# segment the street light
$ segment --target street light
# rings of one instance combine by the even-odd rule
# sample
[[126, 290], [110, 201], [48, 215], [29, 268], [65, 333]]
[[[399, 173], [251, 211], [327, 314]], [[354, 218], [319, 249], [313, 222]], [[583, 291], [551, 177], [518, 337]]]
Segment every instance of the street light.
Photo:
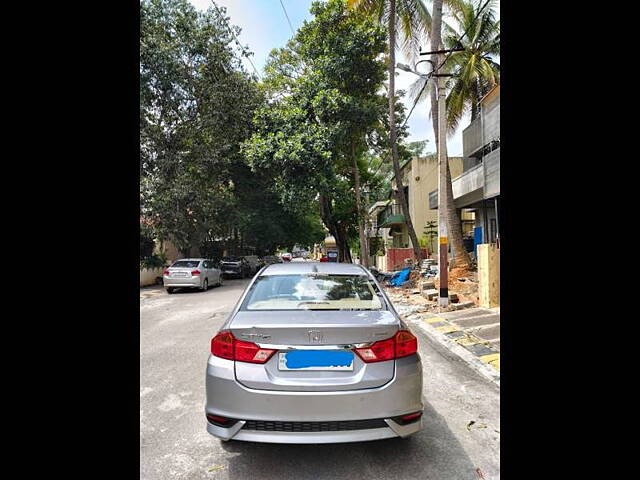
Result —
[[416, 68], [418, 64], [426, 61], [432, 63], [432, 67], [434, 63], [430, 60], [421, 60], [415, 64], [414, 69], [412, 69], [409, 65], [401, 63], [397, 63], [396, 66], [399, 69], [407, 72], [412, 73], [421, 77], [424, 78], [428, 76], [428, 74], [423, 74], [416, 71]]
[[[446, 63], [439, 58], [441, 54], [465, 50], [460, 46], [453, 49], [441, 50], [429, 52], [420, 52], [420, 55], [432, 55], [433, 60], [422, 60], [416, 63], [413, 70], [407, 65], [398, 63], [397, 68], [413, 73], [427, 80], [435, 76], [436, 85], [438, 112], [437, 144], [438, 160], [438, 226], [439, 248], [439, 291], [438, 304], [445, 307], [449, 305], [448, 282], [448, 233], [446, 213], [447, 207], [446, 189], [447, 187], [446, 170], [448, 159], [443, 153], [443, 145], [446, 145], [445, 125], [445, 91], [446, 85], [443, 77], [450, 77], [454, 74], [439, 73], [440, 68]], [[432, 71], [427, 75], [418, 73], [415, 69], [422, 61], [428, 61], [432, 66]]]

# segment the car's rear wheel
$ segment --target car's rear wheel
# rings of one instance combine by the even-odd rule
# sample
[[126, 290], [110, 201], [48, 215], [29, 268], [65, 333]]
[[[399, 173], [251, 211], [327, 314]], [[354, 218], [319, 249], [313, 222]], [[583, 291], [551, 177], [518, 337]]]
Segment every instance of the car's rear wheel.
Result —
[[204, 278], [206, 279], [203, 282], [203, 284], [201, 290], [206, 292], [208, 289], [208, 279]]
[[174, 292], [174, 288], [170, 287], [166, 288], [167, 293], [169, 294], [173, 294]]

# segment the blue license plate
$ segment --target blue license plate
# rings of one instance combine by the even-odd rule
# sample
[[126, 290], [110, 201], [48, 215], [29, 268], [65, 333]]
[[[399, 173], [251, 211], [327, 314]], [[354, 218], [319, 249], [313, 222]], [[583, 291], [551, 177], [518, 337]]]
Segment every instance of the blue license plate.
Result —
[[279, 362], [278, 366], [279, 370], [304, 370], [325, 371], [329, 370], [348, 371], [353, 371], [353, 365], [354, 355], [352, 351], [338, 350], [295, 350], [283, 353], [279, 353]]

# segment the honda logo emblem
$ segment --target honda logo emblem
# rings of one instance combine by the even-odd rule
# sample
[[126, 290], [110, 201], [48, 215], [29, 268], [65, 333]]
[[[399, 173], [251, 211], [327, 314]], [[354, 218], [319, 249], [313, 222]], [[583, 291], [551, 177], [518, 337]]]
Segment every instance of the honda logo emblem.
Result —
[[323, 339], [323, 336], [321, 331], [314, 330], [310, 330], [308, 331], [309, 337], [309, 342], [312, 343], [321, 343]]

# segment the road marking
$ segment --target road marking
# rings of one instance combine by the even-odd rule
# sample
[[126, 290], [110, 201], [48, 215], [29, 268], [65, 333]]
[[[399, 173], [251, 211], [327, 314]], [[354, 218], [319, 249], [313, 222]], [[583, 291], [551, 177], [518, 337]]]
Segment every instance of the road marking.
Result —
[[442, 333], [447, 333], [457, 331], [461, 330], [460, 329], [454, 326], [450, 325], [446, 325], [444, 326], [436, 327], [436, 331], [437, 330]]
[[498, 326], [500, 326], [500, 325], [499, 321], [498, 323], [477, 326], [475, 327], [467, 327], [466, 331], [467, 330], [473, 333], [476, 332], [486, 329]]
[[497, 353], [496, 354], [492, 354], [486, 355], [479, 357], [480, 360], [490, 365], [498, 370], [500, 370], [500, 355], [501, 354]]
[[423, 321], [430, 323], [445, 322], [446, 320], [445, 318], [439, 317], [431, 317], [427, 318], [423, 318]]
[[[446, 317], [446, 319], [455, 323], [458, 321], [462, 321], [472, 319], [477, 319], [487, 317], [495, 316], [497, 314], [495, 313], [487, 313], [489, 314], [470, 315], [466, 316]], [[450, 312], [452, 313], [456, 313], [459, 311], [454, 311], [456, 312]], [[449, 313], [448, 311], [445, 315]]]

